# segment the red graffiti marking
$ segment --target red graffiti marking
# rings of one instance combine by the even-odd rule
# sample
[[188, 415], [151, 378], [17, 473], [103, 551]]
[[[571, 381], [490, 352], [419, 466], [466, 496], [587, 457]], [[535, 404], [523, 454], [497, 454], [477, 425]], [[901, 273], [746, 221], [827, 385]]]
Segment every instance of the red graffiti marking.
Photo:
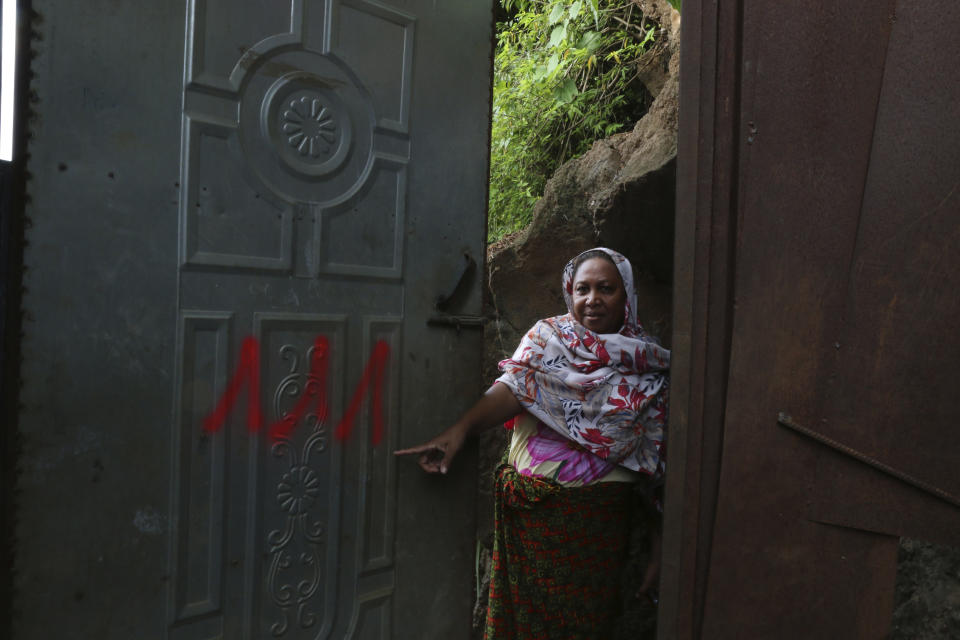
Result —
[[379, 444], [383, 434], [383, 421], [381, 396], [383, 377], [386, 360], [389, 354], [389, 347], [385, 341], [378, 341], [369, 360], [366, 365], [363, 374], [346, 412], [337, 426], [334, 434], [337, 439], [343, 440], [349, 436], [353, 428], [353, 423], [370, 381], [371, 375], [374, 379], [374, 386], [372, 406], [374, 425], [372, 440], [373, 445]]
[[[260, 404], [260, 367], [259, 344], [254, 337], [246, 337], [242, 344], [239, 365], [215, 408], [203, 422], [203, 429], [208, 432], [215, 432], [221, 428], [234, 404], [244, 383], [248, 383], [247, 421], [250, 432], [257, 432], [264, 425]], [[325, 421], [329, 412], [326, 397], [328, 370], [329, 343], [326, 337], [318, 335], [311, 350], [309, 371], [303, 391], [292, 410], [272, 424], [268, 430], [271, 440], [287, 439], [315, 398], [318, 420]], [[371, 440], [375, 447], [382, 440], [384, 429], [382, 398], [383, 378], [390, 349], [388, 344], [381, 340], [376, 343], [347, 409], [334, 431], [334, 436], [339, 440], [345, 440], [352, 432], [356, 417], [372, 378], [373, 384], [372, 412], [374, 426]]]

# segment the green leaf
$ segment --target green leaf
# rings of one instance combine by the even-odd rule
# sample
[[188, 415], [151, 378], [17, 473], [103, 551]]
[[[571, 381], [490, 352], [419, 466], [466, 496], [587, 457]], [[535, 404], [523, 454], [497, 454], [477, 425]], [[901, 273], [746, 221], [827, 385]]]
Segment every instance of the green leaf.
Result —
[[642, 47], [644, 47], [655, 40], [655, 34], [656, 30], [655, 26], [651, 26], [646, 32], [645, 37], [641, 44]]
[[673, 9], [677, 10], [678, 12], [681, 11], [681, 0], [668, 0], [669, 4], [673, 7]]
[[545, 73], [545, 75], [551, 74], [555, 71], [559, 64], [559, 60], [557, 55], [553, 53], [550, 57], [547, 62]]
[[552, 30], [550, 38], [547, 46], [552, 48], [557, 46], [565, 39], [567, 34], [565, 25], [558, 25]]
[[582, 9], [582, 4], [583, 4], [581, 0], [576, 0], [578, 1], [571, 3], [568, 14], [571, 20], [576, 19], [579, 15]]
[[577, 46], [578, 48], [586, 50], [591, 53], [599, 47], [601, 43], [601, 35], [595, 31], [588, 31], [583, 34]]
[[555, 90], [555, 94], [556, 99], [563, 103], [568, 103], [574, 99], [579, 92], [573, 79], [568, 78]]
[[599, 17], [598, 4], [599, 0], [588, 0], [591, 9], [594, 17], [595, 22], [595, 26], [599, 29]]
[[566, 8], [564, 2], [556, 2], [553, 6], [548, 19], [550, 25], [554, 24], [562, 20], [565, 13]]

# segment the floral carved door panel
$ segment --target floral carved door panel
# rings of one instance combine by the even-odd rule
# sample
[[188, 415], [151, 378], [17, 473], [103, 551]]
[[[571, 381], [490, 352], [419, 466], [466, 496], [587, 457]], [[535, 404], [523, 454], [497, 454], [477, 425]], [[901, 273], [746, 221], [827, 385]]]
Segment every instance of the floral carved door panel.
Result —
[[[34, 65], [39, 117], [33, 127], [31, 229], [25, 309], [36, 318], [25, 337], [22, 490], [18, 507], [17, 588], [23, 594], [42, 587], [66, 607], [63, 619], [50, 619], [45, 605], [21, 596], [15, 637], [311, 638], [469, 637], [473, 515], [470, 473], [465, 470], [440, 487], [393, 460], [392, 449], [427, 436], [456, 414], [478, 389], [479, 336], [426, 326], [440, 292], [465, 253], [481, 254], [484, 230], [492, 15], [489, 5], [425, 0], [190, 0], [156, 9], [48, 0], [34, 5], [43, 22]], [[479, 314], [480, 292], [476, 286], [461, 298], [458, 313]], [[49, 402], [43, 389], [52, 383], [64, 391]], [[82, 108], [72, 113], [65, 99], [76, 96]], [[44, 474], [56, 468], [60, 483]], [[67, 534], [75, 544], [56, 545]]]

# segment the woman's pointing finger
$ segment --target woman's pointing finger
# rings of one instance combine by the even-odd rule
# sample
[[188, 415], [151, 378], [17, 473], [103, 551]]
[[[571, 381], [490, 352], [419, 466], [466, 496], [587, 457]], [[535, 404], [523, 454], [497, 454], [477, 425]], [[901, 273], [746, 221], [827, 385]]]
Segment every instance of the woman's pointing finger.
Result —
[[396, 450], [392, 453], [397, 456], [404, 455], [409, 455], [422, 453], [433, 450], [442, 451], [441, 447], [435, 444], [425, 444], [404, 449]]

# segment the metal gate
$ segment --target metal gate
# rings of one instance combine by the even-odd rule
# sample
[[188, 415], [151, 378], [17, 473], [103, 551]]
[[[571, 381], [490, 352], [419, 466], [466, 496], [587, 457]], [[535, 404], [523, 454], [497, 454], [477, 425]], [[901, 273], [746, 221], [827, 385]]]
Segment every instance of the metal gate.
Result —
[[[426, 438], [454, 417], [479, 388], [478, 334], [428, 322], [466, 256], [483, 257], [492, 16], [490, 3], [425, 0], [207, 0], [147, 3], [37, 1], [32, 88], [36, 96], [30, 143], [20, 432], [22, 443], [17, 505], [15, 638], [455, 638], [469, 635], [474, 516], [468, 459], [442, 485], [394, 462], [391, 449]], [[481, 292], [473, 269], [445, 312], [477, 316]]]
[[898, 535], [956, 544], [960, 531], [960, 487], [955, 370], [960, 353], [956, 327], [960, 265], [960, 132], [955, 115], [960, 99], [960, 9], [950, 1], [756, 2], [686, 2], [684, 9], [674, 327], [674, 356], [670, 459], [665, 520], [663, 593], [659, 632], [661, 638], [881, 638], [890, 630]]

